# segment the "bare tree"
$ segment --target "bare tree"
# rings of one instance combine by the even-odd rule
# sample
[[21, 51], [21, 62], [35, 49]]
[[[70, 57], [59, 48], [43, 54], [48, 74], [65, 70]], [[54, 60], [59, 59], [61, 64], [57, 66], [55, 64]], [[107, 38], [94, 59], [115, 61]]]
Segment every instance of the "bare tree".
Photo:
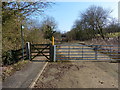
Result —
[[109, 24], [106, 28], [106, 31], [104, 32], [109, 33], [119, 32], [120, 28], [120, 24], [117, 22], [119, 21], [114, 18], [112, 18], [111, 22]]
[[52, 17], [48, 17], [46, 18], [42, 21], [40, 29], [44, 32], [44, 35], [46, 39], [50, 39], [51, 41], [51, 38], [56, 31], [57, 27], [57, 25], [55, 19]]
[[93, 31], [94, 36], [96, 31], [98, 33], [99, 33], [103, 39], [105, 38], [104, 35], [103, 29], [107, 24], [107, 20], [108, 22], [109, 14], [112, 12], [110, 11], [105, 9], [99, 6], [93, 6], [95, 5], [91, 6], [85, 11], [87, 12], [81, 13], [81, 22], [84, 27], [85, 24], [85, 30], [87, 28], [88, 29], [92, 29]]
[[41, 2], [2, 2], [2, 21], [3, 23], [8, 20], [12, 17], [16, 16], [22, 18], [22, 17], [26, 17], [29, 18], [26, 16], [29, 16], [35, 12], [35, 14], [42, 14], [46, 8], [51, 6], [52, 3], [50, 2], [44, 2], [44, 0], [41, 0]]
[[[27, 18], [31, 18], [30, 15], [35, 14], [39, 14], [39, 15], [45, 11], [45, 9], [49, 7], [49, 5], [50, 7], [52, 3], [48, 2], [44, 2], [44, 0], [41, 0], [41, 2], [16, 2], [18, 1], [14, 2], [2, 2], [2, 31], [3, 41], [5, 41], [1, 43], [3, 43], [3, 46], [4, 50], [17, 49], [21, 47], [21, 24], [25, 26], [23, 27], [27, 27], [26, 28], [26, 30], [25, 29], [25, 28], [23, 30], [24, 34], [24, 36], [26, 36], [25, 33], [26, 31], [27, 30], [28, 26], [25, 25], [29, 22], [26, 21], [30, 19]], [[25, 39], [25, 37], [23, 38]]]

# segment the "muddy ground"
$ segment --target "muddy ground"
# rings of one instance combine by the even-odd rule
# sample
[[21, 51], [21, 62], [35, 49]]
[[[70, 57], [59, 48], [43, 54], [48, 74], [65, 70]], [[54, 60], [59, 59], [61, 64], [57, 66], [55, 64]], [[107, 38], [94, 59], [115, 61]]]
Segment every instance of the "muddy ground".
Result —
[[34, 87], [37, 88], [118, 88], [118, 63], [102, 62], [89, 62], [81, 61], [77, 61], [75, 62], [52, 62], [48, 63], [48, 64], [42, 74], [39, 78]]

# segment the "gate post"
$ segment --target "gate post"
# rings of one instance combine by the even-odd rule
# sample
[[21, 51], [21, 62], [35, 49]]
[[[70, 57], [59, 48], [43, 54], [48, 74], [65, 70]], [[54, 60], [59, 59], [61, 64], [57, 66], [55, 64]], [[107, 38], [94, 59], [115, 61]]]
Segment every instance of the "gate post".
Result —
[[50, 61], [53, 61], [53, 47], [50, 43]]
[[56, 45], [54, 45], [54, 56], [53, 61], [56, 62]]
[[50, 61], [54, 61], [55, 63], [56, 59], [56, 45], [54, 45], [54, 36], [52, 36], [52, 45], [50, 45]]
[[56, 59], [56, 45], [51, 45], [50, 48], [50, 61], [54, 61], [55, 63]]
[[27, 42], [26, 45], [26, 53], [27, 59], [31, 60], [31, 51], [30, 42]]

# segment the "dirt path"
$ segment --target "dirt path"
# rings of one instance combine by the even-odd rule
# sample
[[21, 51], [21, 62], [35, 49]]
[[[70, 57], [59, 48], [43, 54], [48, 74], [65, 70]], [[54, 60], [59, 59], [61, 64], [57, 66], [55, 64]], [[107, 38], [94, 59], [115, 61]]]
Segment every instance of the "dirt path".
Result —
[[35, 86], [35, 88], [118, 88], [118, 64], [114, 63], [104, 62], [68, 62], [64, 63], [49, 63], [48, 65], [40, 77]]

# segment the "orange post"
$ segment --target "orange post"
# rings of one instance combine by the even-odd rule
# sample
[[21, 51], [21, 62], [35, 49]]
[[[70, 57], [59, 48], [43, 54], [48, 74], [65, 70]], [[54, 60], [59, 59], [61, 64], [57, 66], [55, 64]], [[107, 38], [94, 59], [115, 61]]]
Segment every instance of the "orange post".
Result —
[[54, 45], [54, 36], [52, 36], [52, 45]]

